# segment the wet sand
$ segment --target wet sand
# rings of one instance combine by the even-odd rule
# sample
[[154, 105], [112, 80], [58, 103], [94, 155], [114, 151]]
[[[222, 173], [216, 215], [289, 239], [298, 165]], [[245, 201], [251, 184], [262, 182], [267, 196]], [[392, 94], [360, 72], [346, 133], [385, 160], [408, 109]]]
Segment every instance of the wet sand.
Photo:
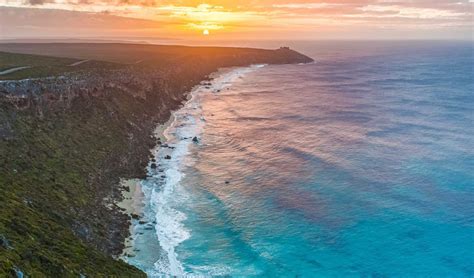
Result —
[[[125, 239], [124, 244], [124, 248], [120, 257], [123, 259], [127, 257], [133, 257], [136, 255], [134, 251], [134, 240], [136, 236], [134, 229], [134, 225], [133, 220], [137, 221], [142, 218], [144, 205], [143, 201], [144, 195], [141, 186], [141, 179], [129, 179], [125, 180], [121, 180], [121, 187], [125, 188], [129, 188], [129, 190], [122, 189], [123, 200], [116, 205], [125, 210], [124, 212], [132, 218], [132, 222], [129, 228], [130, 232], [130, 236]], [[166, 129], [174, 120], [173, 114], [165, 123], [157, 126], [154, 132], [155, 138], [159, 138], [161, 142], [165, 142], [165, 137], [163, 133]], [[158, 144], [155, 148], [159, 148]]]

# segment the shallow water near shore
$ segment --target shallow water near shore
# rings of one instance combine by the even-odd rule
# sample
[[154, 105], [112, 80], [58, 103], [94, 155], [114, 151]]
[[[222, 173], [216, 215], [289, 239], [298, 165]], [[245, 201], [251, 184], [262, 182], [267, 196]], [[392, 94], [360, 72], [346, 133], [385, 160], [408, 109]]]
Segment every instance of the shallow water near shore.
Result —
[[385, 44], [371, 45], [356, 44], [351, 47], [304, 46], [317, 63], [307, 65], [257, 66], [227, 70], [213, 81], [196, 89], [187, 104], [174, 114], [175, 120], [164, 132], [168, 145], [155, 150], [157, 168], [149, 168], [151, 178], [141, 181], [144, 198], [144, 224], [134, 223], [136, 256], [126, 259], [153, 277], [165, 275], [216, 275], [284, 277], [406, 275], [468, 277], [474, 276], [474, 151], [473, 113], [474, 99], [472, 46], [467, 42], [398, 45]]

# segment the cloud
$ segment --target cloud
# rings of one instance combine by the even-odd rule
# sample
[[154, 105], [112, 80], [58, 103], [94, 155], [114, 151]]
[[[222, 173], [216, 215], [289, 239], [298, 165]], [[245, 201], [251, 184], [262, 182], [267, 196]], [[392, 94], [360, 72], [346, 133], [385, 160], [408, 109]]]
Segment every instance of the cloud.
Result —
[[455, 19], [463, 16], [467, 14], [462, 12], [449, 10], [430, 8], [406, 7], [395, 5], [386, 6], [380, 5], [368, 5], [359, 9], [368, 14], [373, 14], [377, 16], [384, 17], [395, 17], [414, 18], [423, 19], [446, 18], [450, 18]]
[[47, 2], [47, 0], [28, 0], [27, 2], [28, 4], [33, 6], [37, 5], [41, 5]]
[[23, 8], [33, 8], [37, 10], [59, 10], [111, 15], [123, 18], [140, 19], [152, 22], [160, 22], [160, 28], [164, 30], [173, 31], [175, 35], [199, 31], [205, 28], [224, 31], [228, 33], [235, 32], [247, 32], [250, 37], [255, 32], [274, 34], [278, 33], [311, 34], [325, 30], [344, 33], [348, 30], [369, 28], [402, 31], [406, 29], [415, 30], [419, 28], [420, 32], [426, 32], [427, 27], [436, 28], [459, 28], [464, 32], [473, 26], [473, 3], [465, 0], [342, 0], [258, 0], [203, 0], [54, 0], [0, 0], [0, 6]]
[[321, 2], [323, 3], [294, 3], [278, 4], [274, 4], [271, 6], [275, 8], [292, 9], [321, 9], [333, 7], [337, 7], [342, 5], [344, 4], [336, 3], [327, 3]]
[[53, 37], [58, 36], [68, 37], [81, 36], [88, 36], [117, 35], [132, 34], [136, 36], [142, 35], [161, 34], [164, 25], [163, 22], [121, 17], [112, 15], [105, 13], [91, 13], [61, 10], [25, 8], [0, 8], [0, 22], [2, 38], [9, 37], [26, 37], [49, 36]]

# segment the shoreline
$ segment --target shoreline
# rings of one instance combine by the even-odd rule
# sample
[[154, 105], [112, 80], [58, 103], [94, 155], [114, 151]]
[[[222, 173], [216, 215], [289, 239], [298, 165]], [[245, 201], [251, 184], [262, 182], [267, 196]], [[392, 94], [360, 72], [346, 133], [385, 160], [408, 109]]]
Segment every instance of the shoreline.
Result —
[[[146, 218], [144, 214], [144, 210], [146, 206], [144, 202], [145, 194], [141, 182], [145, 179], [137, 178], [131, 179], [121, 179], [120, 184], [122, 200], [115, 203], [117, 207], [130, 217], [129, 227], [129, 236], [124, 239], [123, 244], [123, 249], [121, 253], [117, 258], [129, 264], [128, 258], [134, 258], [137, 254], [136, 238], [149, 230], [137, 231], [141, 225], [148, 223], [148, 221], [142, 220]], [[181, 106], [171, 112], [167, 121], [162, 124], [158, 124], [153, 132], [153, 137], [159, 142], [149, 151], [153, 154], [146, 167], [147, 177], [152, 176], [151, 171], [151, 164], [158, 164], [155, 155], [163, 148], [162, 145], [167, 145], [168, 139], [165, 133], [175, 122], [176, 118], [174, 114], [184, 107], [193, 97], [193, 93], [197, 90], [205, 88], [215, 79], [237, 67], [220, 68], [210, 74], [198, 84], [196, 85], [187, 92]], [[152, 224], [156, 224], [155, 220]], [[152, 230], [154, 234], [156, 230]]]
[[[138, 178], [134, 178], [132, 179], [122, 179], [120, 182], [121, 192], [123, 199], [115, 204], [121, 209], [121, 210], [131, 218], [129, 226], [129, 236], [124, 239], [123, 244], [124, 248], [118, 258], [127, 262], [126, 258], [133, 257], [136, 255], [135, 248], [135, 240], [137, 235], [134, 229], [137, 223], [141, 223], [142, 221], [145, 206], [144, 199], [145, 196], [141, 184], [142, 179]], [[166, 139], [164, 135], [165, 130], [174, 122], [174, 110], [166, 122], [157, 126], [152, 134], [159, 142], [164, 143]], [[151, 151], [161, 148], [161, 144], [157, 144]], [[154, 163], [152, 158], [148, 164]]]
[[[141, 185], [150, 185], [155, 181], [163, 182], [162, 173], [151, 178], [146, 171], [157, 166], [150, 163], [150, 150], [159, 144], [153, 133], [157, 126], [170, 118], [171, 112], [182, 106], [192, 88], [209, 80], [209, 75], [221, 68], [261, 63], [276, 64], [294, 64], [312, 59], [293, 50], [283, 49], [272, 50], [239, 48], [159, 46], [151, 45], [145, 47], [128, 44], [16, 44], [2, 46], [2, 56], [11, 59], [28, 59], [39, 71], [25, 70], [2, 76], [0, 84], [2, 113], [0, 113], [0, 148], [5, 158], [0, 169], [2, 180], [9, 186], [2, 188], [1, 235], [16, 248], [7, 250], [3, 257], [8, 262], [0, 268], [0, 276], [18, 266], [25, 275], [58, 276], [69, 273], [74, 276], [119, 276], [140, 277], [146, 275], [136, 267], [116, 258], [124, 251], [124, 239], [130, 235], [130, 218], [117, 204], [127, 207], [134, 207], [132, 199], [139, 199], [136, 186], [120, 179], [141, 178]], [[66, 71], [55, 63], [60, 60], [69, 66], [69, 59], [83, 60], [99, 56], [100, 62], [87, 63], [81, 71]], [[134, 231], [152, 230], [155, 217], [140, 227]], [[128, 59], [134, 62], [144, 60], [147, 66], [131, 66], [123, 62]], [[137, 251], [136, 261], [149, 254]], [[53, 48], [51, 55], [54, 59], [41, 62]], [[156, 240], [151, 237], [143, 240], [143, 245]], [[19, 227], [11, 224], [21, 220], [23, 224]], [[74, 58], [80, 52], [86, 57]], [[116, 64], [112, 67], [104, 67], [111, 62]], [[26, 257], [22, 250], [31, 250]], [[41, 262], [34, 259], [41, 255]], [[165, 58], [170, 63], [163, 64]], [[10, 66], [23, 66], [17, 63]], [[71, 254], [65, 257], [60, 254]]]
[[[194, 142], [195, 137], [200, 138], [200, 131], [194, 131], [186, 135], [177, 135], [190, 124], [182, 121], [182, 113], [186, 114], [186, 110], [193, 111], [189, 116], [201, 122], [198, 126], [205, 122], [201, 112], [196, 112], [193, 102], [201, 94], [217, 94], [230, 86], [236, 79], [265, 65], [259, 64], [242, 67], [223, 67], [208, 75], [208, 78], [203, 80], [186, 94], [186, 98], [180, 107], [172, 111], [170, 117], [166, 123], [157, 126], [153, 134], [158, 141], [157, 145], [149, 151], [153, 154], [146, 168], [148, 178], [135, 182], [134, 190], [141, 190], [140, 194], [132, 194], [124, 191], [125, 198], [128, 202], [121, 203], [121, 207], [131, 213], [133, 208], [130, 204], [140, 203], [139, 211], [135, 211], [136, 215], [129, 214], [132, 218], [129, 229], [131, 234], [125, 241], [124, 249], [120, 258], [126, 262], [135, 266], [141, 266], [142, 270], [149, 273], [157, 273], [156, 264], [160, 264], [160, 273], [179, 276], [184, 274], [184, 268], [178, 258], [174, 249], [190, 236], [181, 222], [185, 217], [180, 211], [176, 216], [168, 215], [158, 215], [154, 208], [150, 211], [150, 207], [159, 206], [158, 211], [168, 211], [167, 202], [163, 203], [169, 197], [162, 191], [173, 192], [181, 179], [181, 173], [176, 176], [177, 167], [174, 163], [183, 159], [187, 155], [189, 144]], [[152, 266], [143, 261], [145, 257], [148, 261], [154, 257], [167, 257], [167, 264], [161, 265], [163, 263], [161, 258]], [[171, 231], [167, 225], [175, 228], [180, 227], [184, 230], [179, 232], [171, 228]], [[157, 186], [161, 188], [156, 192], [159, 196], [154, 196], [155, 192], [151, 193]], [[159, 223], [164, 219], [172, 220], [172, 223]], [[152, 194], [154, 201], [150, 201], [150, 194]], [[156, 204], [156, 198], [163, 201]], [[175, 147], [179, 153], [174, 152]], [[136, 254], [139, 250], [142, 254]], [[169, 163], [175, 165], [170, 167]], [[181, 236], [176, 237], [177, 233]]]
[[[124, 239], [123, 244], [124, 247], [121, 253], [117, 258], [122, 260], [128, 263], [127, 258], [136, 257], [135, 241], [138, 235], [135, 230], [136, 226], [144, 223], [143, 219], [144, 217], [144, 209], [146, 205], [144, 202], [145, 195], [142, 189], [141, 181], [144, 179], [136, 178], [131, 179], [121, 179], [120, 184], [122, 200], [115, 203], [125, 214], [127, 214], [131, 219], [129, 226], [129, 236]], [[185, 99], [182, 103], [182, 106], [170, 112], [170, 116], [167, 121], [162, 124], [157, 125], [153, 133], [154, 138], [159, 142], [156, 146], [150, 149], [150, 153], [157, 153], [163, 144], [167, 144], [167, 138], [165, 134], [166, 130], [176, 121], [175, 113], [187, 105], [187, 103], [193, 99], [193, 92], [199, 89], [206, 88], [215, 79], [224, 74], [229, 72], [238, 67], [227, 67], [223, 68], [220, 68], [210, 74], [207, 79], [203, 79], [200, 83], [192, 88], [187, 94]], [[146, 171], [149, 176], [150, 173], [149, 169], [151, 164], [157, 163], [156, 158], [152, 156], [146, 168]]]
[[[152, 172], [156, 169], [150, 165], [160, 166], [159, 161], [158, 154], [161, 149], [169, 143], [169, 139], [166, 135], [167, 130], [175, 124], [176, 118], [175, 114], [185, 107], [192, 101], [195, 96], [194, 94], [202, 90], [206, 90], [213, 94], [221, 92], [225, 88], [229, 82], [228, 80], [223, 80], [221, 85], [213, 88], [215, 80], [225, 76], [237, 70], [250, 70], [263, 67], [269, 64], [253, 64], [246, 66], [235, 66], [218, 68], [217, 70], [209, 74], [197, 84], [185, 93], [185, 97], [180, 106], [171, 111], [170, 115], [167, 121], [162, 124], [158, 124], [152, 133], [154, 139], [157, 140], [157, 144], [149, 150], [153, 154], [145, 168], [146, 174], [146, 178], [120, 179], [122, 200], [115, 204], [132, 219], [129, 223], [129, 236], [123, 240], [123, 248], [121, 253], [117, 258], [129, 264], [128, 258], [135, 258], [139, 249], [137, 249], [136, 242], [137, 237], [149, 232], [153, 230], [153, 237], [156, 237], [156, 227], [152, 230], [147, 228], [143, 229], [145, 224], [156, 226], [156, 218], [152, 221], [143, 220], [148, 218], [144, 213], [144, 210], [147, 206], [145, 199], [145, 194], [141, 182], [154, 175]], [[159, 245], [159, 239], [156, 239]]]
[[[143, 194], [141, 190], [140, 179], [132, 179], [128, 180], [121, 180], [120, 183], [123, 188], [122, 191], [123, 200], [116, 205], [121, 208], [123, 212], [130, 216], [133, 219], [141, 216], [143, 212]], [[126, 256], [132, 256], [136, 253], [133, 250], [133, 227], [132, 223], [129, 227], [130, 236], [124, 239], [123, 245], [124, 247], [121, 254], [118, 258], [121, 259]]]

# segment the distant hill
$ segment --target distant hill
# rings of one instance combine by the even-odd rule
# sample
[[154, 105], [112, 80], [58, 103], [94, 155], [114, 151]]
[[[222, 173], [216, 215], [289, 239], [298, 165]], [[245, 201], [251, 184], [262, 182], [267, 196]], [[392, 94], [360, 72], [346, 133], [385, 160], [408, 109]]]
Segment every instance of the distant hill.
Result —
[[145, 61], [148, 63], [160, 63], [178, 61], [183, 58], [194, 57], [222, 58], [226, 56], [232, 56], [236, 55], [249, 57], [251, 55], [260, 56], [260, 60], [275, 63], [285, 63], [308, 62], [312, 59], [303, 55], [291, 50], [285, 51], [280, 51], [278, 56], [274, 55], [275, 50], [267, 50], [251, 48], [209, 47], [196, 47], [169, 45], [137, 44], [115, 43], [12, 43], [0, 44], [0, 51], [16, 53], [31, 54], [81, 59], [87, 59], [112, 62], [117, 63], [132, 64], [141, 61]]
[[115, 69], [124, 66], [122, 64], [100, 61], [79, 59], [38, 55], [12, 53], [4, 52], [0, 52], [0, 80], [12, 80], [28, 78], [37, 78], [55, 76], [65, 73], [90, 70], [95, 68], [110, 69]]
[[[127, 66], [151, 66], [156, 68], [176, 65], [180, 63], [188, 63], [193, 60], [199, 60], [224, 65], [234, 65], [239, 59], [250, 63], [275, 63], [273, 64], [304, 62], [312, 61], [310, 58], [289, 49], [267, 50], [248, 48], [204, 47], [171, 46], [144, 44], [101, 43], [7, 43], [0, 45], [0, 80], [32, 78], [55, 76], [65, 73], [96, 69], [114, 69]], [[25, 69], [6, 74], [1, 74], [1, 72], [16, 67], [29, 67]], [[76, 65], [74, 64], [85, 60], [85, 62]]]

